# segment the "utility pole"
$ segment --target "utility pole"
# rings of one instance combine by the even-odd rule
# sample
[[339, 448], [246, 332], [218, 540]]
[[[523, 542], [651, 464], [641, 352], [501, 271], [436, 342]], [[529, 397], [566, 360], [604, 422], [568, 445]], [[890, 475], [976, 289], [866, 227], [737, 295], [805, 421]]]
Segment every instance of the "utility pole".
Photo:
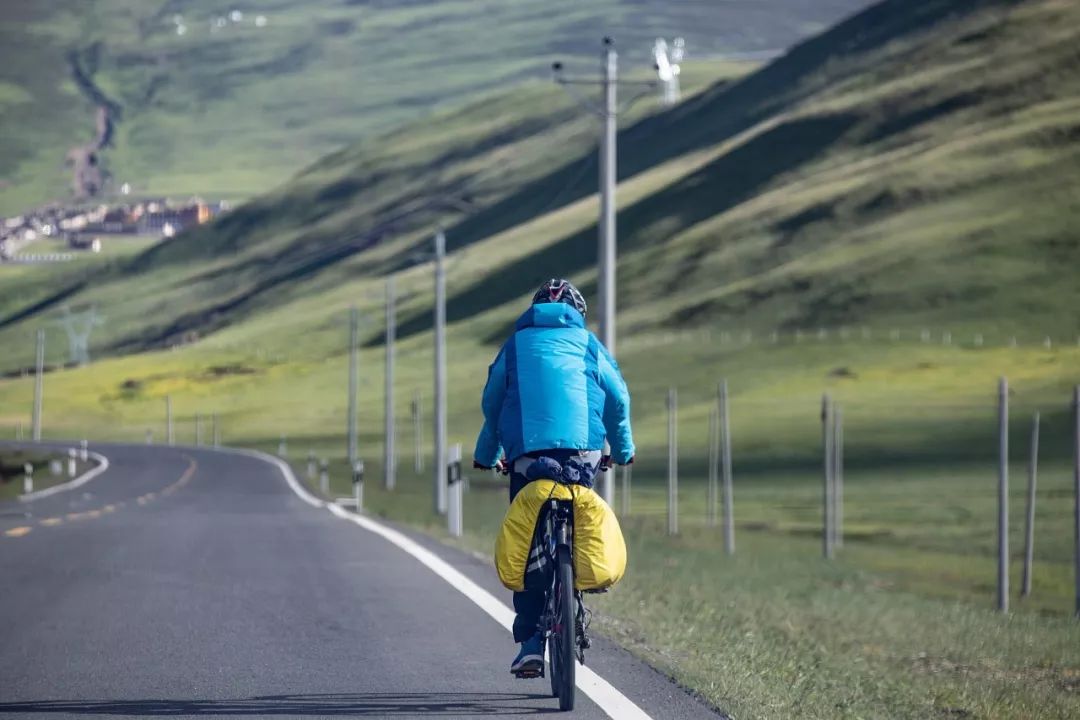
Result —
[[36, 336], [36, 368], [32, 428], [32, 438], [33, 442], [39, 442], [41, 438], [43, 392], [44, 358], [45, 344], [45, 333], [44, 329], [38, 329]]
[[605, 50], [602, 66], [603, 120], [602, 139], [600, 149], [600, 227], [598, 252], [599, 268], [599, 287], [601, 299], [600, 334], [602, 341], [613, 356], [615, 352], [615, 288], [616, 234], [617, 136], [617, 55], [611, 38], [605, 37], [604, 42]]
[[385, 394], [384, 465], [384, 485], [387, 490], [394, 490], [396, 477], [395, 421], [394, 404], [394, 375], [396, 324], [396, 297], [394, 275], [389, 275], [386, 281], [386, 323], [385, 346]]
[[357, 441], [358, 348], [359, 313], [355, 306], [350, 309], [349, 361], [347, 423], [347, 453], [350, 467], [354, 466], [358, 456]]
[[440, 230], [434, 238], [435, 252], [434, 275], [435, 292], [434, 375], [435, 404], [434, 413], [434, 458], [435, 508], [438, 513], [443, 514], [447, 513], [448, 503], [446, 439], [447, 421], [446, 398], [446, 327], [445, 248], [445, 234]]
[[[584, 107], [600, 117], [602, 123], [599, 153], [599, 180], [600, 206], [598, 246], [599, 334], [601, 341], [614, 357], [616, 346], [616, 248], [617, 120], [620, 109], [617, 98], [618, 81], [618, 58], [612, 37], [604, 37], [600, 79], [563, 77], [563, 63], [555, 62], [552, 66], [555, 82], [563, 86]], [[577, 85], [600, 85], [602, 101], [598, 104], [579, 95], [573, 88]], [[651, 89], [656, 87], [656, 81], [622, 83], [626, 85], [641, 85]], [[632, 96], [623, 109], [642, 95]]]

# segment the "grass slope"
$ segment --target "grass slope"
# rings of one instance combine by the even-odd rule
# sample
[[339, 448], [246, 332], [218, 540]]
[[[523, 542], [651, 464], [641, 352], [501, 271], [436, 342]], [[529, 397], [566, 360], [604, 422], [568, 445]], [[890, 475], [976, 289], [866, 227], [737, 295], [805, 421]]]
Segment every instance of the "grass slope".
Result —
[[[229, 6], [212, 0], [9, 0], [0, 21], [0, 213], [14, 213], [48, 199], [63, 197], [68, 183], [62, 166], [67, 149], [92, 137], [93, 110], [68, 77], [67, 56], [74, 52], [96, 86], [121, 109], [112, 148], [103, 153], [117, 186], [128, 181], [139, 194], [199, 194], [234, 199], [266, 191], [315, 158], [357, 139], [430, 113], [432, 109], [526, 77], [543, 76], [553, 56], [595, 61], [600, 35], [615, 34], [626, 56], [626, 68], [651, 65], [650, 46], [656, 35], [685, 35], [691, 53], [699, 57], [784, 47], [865, 4], [865, 0], [778, 0], [749, 4], [675, 4], [650, 0], [554, 1], [541, 8], [521, 0], [492, 5], [465, 1], [369, 2], [275, 0], [248, 7], [238, 23], [228, 20]], [[264, 27], [254, 25], [259, 14], [267, 19]], [[177, 35], [177, 17], [186, 31]]]
[[[1075, 217], [1076, 141], [1072, 108], [1080, 14], [1073, 2], [884, 2], [738, 82], [712, 87], [670, 111], [637, 118], [620, 135], [620, 362], [632, 388], [639, 455], [626, 530], [632, 553], [631, 572], [615, 593], [594, 602], [603, 629], [737, 717], [1071, 717], [1077, 715], [1078, 631], [1072, 612], [1069, 394], [1080, 378], [1075, 305], [1077, 246], [1066, 225]], [[435, 222], [445, 223], [451, 241], [449, 367], [451, 441], [472, 444], [484, 367], [534, 281], [567, 269], [592, 293], [596, 211], [588, 125], [528, 126], [539, 110], [553, 122], [571, 111], [558, 94], [536, 85], [443, 115], [440, 122], [328, 156], [287, 188], [96, 277], [72, 297], [99, 302], [110, 323], [100, 340], [118, 356], [46, 377], [46, 435], [141, 439], [147, 427], [161, 437], [165, 395], [172, 396], [180, 443], [192, 441], [194, 413], [219, 412], [226, 441], [273, 450], [284, 434], [299, 466], [308, 450], [331, 459], [335, 493], [348, 492], [344, 450], [347, 309], [356, 303], [364, 315], [360, 427], [371, 511], [438, 532], [442, 520], [430, 512], [430, 477], [410, 472], [408, 407], [415, 390], [429, 409], [431, 266], [415, 256]], [[1019, 551], [1028, 416], [1041, 410], [1043, 426], [1034, 594], [1005, 617], [992, 612], [995, 490], [995, 387], [1001, 374], [1012, 386], [1012, 548]], [[717, 530], [705, 524], [706, 428], [718, 378], [731, 386], [739, 555], [724, 559]], [[844, 407], [848, 464], [846, 545], [834, 564], [819, 560], [819, 408], [826, 389]], [[382, 279], [396, 270], [401, 324], [397, 386], [399, 487], [382, 492]], [[671, 539], [663, 531], [667, 388], [679, 388], [682, 533]], [[486, 552], [505, 505], [505, 488], [476, 477], [467, 501], [465, 545]], [[32, 381], [0, 381], [0, 424], [11, 428], [30, 408]], [[207, 334], [199, 343], [137, 354], [122, 354], [193, 331]], [[50, 316], [46, 310], [0, 330], [2, 345]], [[429, 205], [426, 197], [465, 192], [468, 211]], [[5, 350], [4, 365], [19, 366], [20, 351]]]

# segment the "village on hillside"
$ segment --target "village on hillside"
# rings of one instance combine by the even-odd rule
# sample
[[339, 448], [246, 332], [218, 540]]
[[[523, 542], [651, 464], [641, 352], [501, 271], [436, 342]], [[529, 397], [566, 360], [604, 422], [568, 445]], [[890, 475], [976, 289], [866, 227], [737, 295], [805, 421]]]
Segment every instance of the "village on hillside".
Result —
[[0, 262], [14, 261], [19, 255], [32, 250], [32, 245], [37, 241], [52, 238], [62, 238], [71, 251], [99, 251], [106, 236], [133, 235], [172, 237], [187, 228], [207, 222], [229, 208], [228, 202], [207, 202], [194, 197], [185, 201], [176, 201], [160, 198], [120, 204], [101, 204], [91, 207], [74, 207], [55, 204], [42, 207], [26, 214], [0, 219]]

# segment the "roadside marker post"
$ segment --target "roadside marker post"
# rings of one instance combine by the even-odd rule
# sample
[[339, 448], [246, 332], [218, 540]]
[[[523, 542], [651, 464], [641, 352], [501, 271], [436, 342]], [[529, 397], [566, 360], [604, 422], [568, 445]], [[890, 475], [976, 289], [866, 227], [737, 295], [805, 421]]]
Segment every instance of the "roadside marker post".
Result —
[[998, 414], [999, 426], [998, 514], [997, 523], [998, 538], [997, 609], [1005, 614], [1009, 608], [1009, 573], [1008, 508], [1008, 380], [1003, 376], [999, 382]]
[[33, 465], [29, 463], [24, 463], [24, 472], [23, 493], [28, 494], [33, 492]]
[[1030, 455], [1028, 470], [1028, 479], [1025, 536], [1025, 551], [1023, 571], [1021, 596], [1026, 597], [1030, 595], [1032, 582], [1035, 509], [1039, 443], [1040, 421], [1040, 415], [1037, 411], [1033, 416], [1032, 425]]
[[81, 456], [81, 460], [86, 463], [89, 459], [88, 452], [88, 441], [84, 439], [80, 441]]
[[673, 536], [678, 534], [678, 453], [677, 420], [677, 392], [676, 388], [669, 388], [667, 402], [668, 416], [668, 534]]
[[455, 444], [450, 450], [450, 456], [447, 465], [448, 501], [448, 533], [453, 537], [461, 537], [463, 533], [463, 489], [464, 485], [462, 473], [462, 444]]
[[283, 459], [287, 457], [287, 437], [283, 433], [280, 437], [277, 454]]
[[195, 446], [202, 446], [202, 415], [197, 413], [195, 416]]
[[316, 460], [313, 451], [309, 451], [307, 457], [307, 477], [310, 483], [316, 479]]
[[328, 462], [325, 458], [320, 461], [320, 489], [323, 495], [325, 496], [329, 494]]
[[74, 448], [69, 448], [67, 453], [68, 457], [67, 464], [67, 473], [69, 477], [74, 478], [76, 473], [76, 463], [77, 453]]
[[145, 430], [144, 438], [145, 436], [145, 445], [153, 445], [153, 430], [149, 428]]
[[363, 508], [364, 480], [364, 463], [362, 459], [357, 459], [353, 466], [353, 483], [356, 513], [362, 512]]

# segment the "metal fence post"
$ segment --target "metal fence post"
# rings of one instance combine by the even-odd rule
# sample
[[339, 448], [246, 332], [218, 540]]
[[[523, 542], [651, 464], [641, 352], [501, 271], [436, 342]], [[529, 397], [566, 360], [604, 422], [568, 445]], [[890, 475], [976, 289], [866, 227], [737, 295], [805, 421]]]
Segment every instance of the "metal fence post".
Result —
[[718, 437], [719, 415], [718, 409], [714, 408], [710, 410], [708, 422], [708, 462], [706, 519], [708, 526], [715, 526], [717, 522], [717, 513], [719, 476], [719, 441]]
[[667, 404], [668, 408], [668, 535], [678, 535], [678, 454], [677, 423], [677, 392], [675, 388], [669, 388]]
[[997, 521], [998, 541], [997, 599], [997, 609], [1002, 612], [1008, 612], [1009, 595], [1008, 514], [1008, 383], [1006, 378], [1002, 377], [999, 382], [998, 412], [999, 416], [999, 462], [998, 485], [998, 517]]
[[396, 469], [397, 461], [395, 439], [394, 377], [396, 326], [396, 294], [394, 276], [390, 275], [386, 280], [385, 314], [386, 318], [385, 345], [384, 434], [384, 488], [392, 491], [396, 484]]
[[32, 441], [37, 442], [41, 441], [42, 433], [43, 391], [44, 360], [45, 350], [45, 333], [44, 329], [38, 329], [36, 336], [36, 367], [32, 424]]
[[165, 398], [166, 406], [166, 440], [168, 445], [173, 445], [174, 443], [173, 418], [171, 396], [167, 395]]
[[1074, 388], [1073, 408], [1074, 430], [1074, 537], [1075, 616], [1080, 619], [1080, 384]]
[[843, 480], [844, 474], [844, 439], [842, 407], [837, 404], [834, 408], [834, 438], [833, 457], [834, 461], [833, 480], [834, 487], [833, 492], [833, 526], [834, 548], [843, 548], [843, 504], [844, 484]]
[[726, 379], [721, 383], [720, 392], [719, 422], [720, 436], [720, 446], [723, 492], [723, 527], [725, 552], [729, 555], [733, 555], [735, 551], [735, 535], [733, 501], [732, 457], [728, 389]]
[[832, 510], [833, 506], [833, 451], [832, 412], [831, 401], [828, 394], [824, 394], [822, 400], [821, 416], [823, 448], [823, 555], [827, 560], [834, 557]]
[[1030, 595], [1031, 591], [1033, 564], [1034, 530], [1039, 438], [1040, 424], [1040, 415], [1037, 411], [1033, 416], [1032, 425], [1030, 456], [1028, 471], [1027, 506], [1025, 530], [1025, 551], [1021, 594], [1023, 598]]
[[414, 450], [414, 470], [417, 475], [422, 474], [424, 467], [422, 441], [422, 401], [420, 391], [415, 391], [411, 407], [413, 426]]
[[349, 317], [349, 351], [347, 389], [348, 394], [346, 431], [347, 435], [347, 455], [350, 466], [358, 457], [357, 418], [357, 400], [359, 379], [358, 375], [359, 361], [359, 314], [356, 307], [351, 307]]

